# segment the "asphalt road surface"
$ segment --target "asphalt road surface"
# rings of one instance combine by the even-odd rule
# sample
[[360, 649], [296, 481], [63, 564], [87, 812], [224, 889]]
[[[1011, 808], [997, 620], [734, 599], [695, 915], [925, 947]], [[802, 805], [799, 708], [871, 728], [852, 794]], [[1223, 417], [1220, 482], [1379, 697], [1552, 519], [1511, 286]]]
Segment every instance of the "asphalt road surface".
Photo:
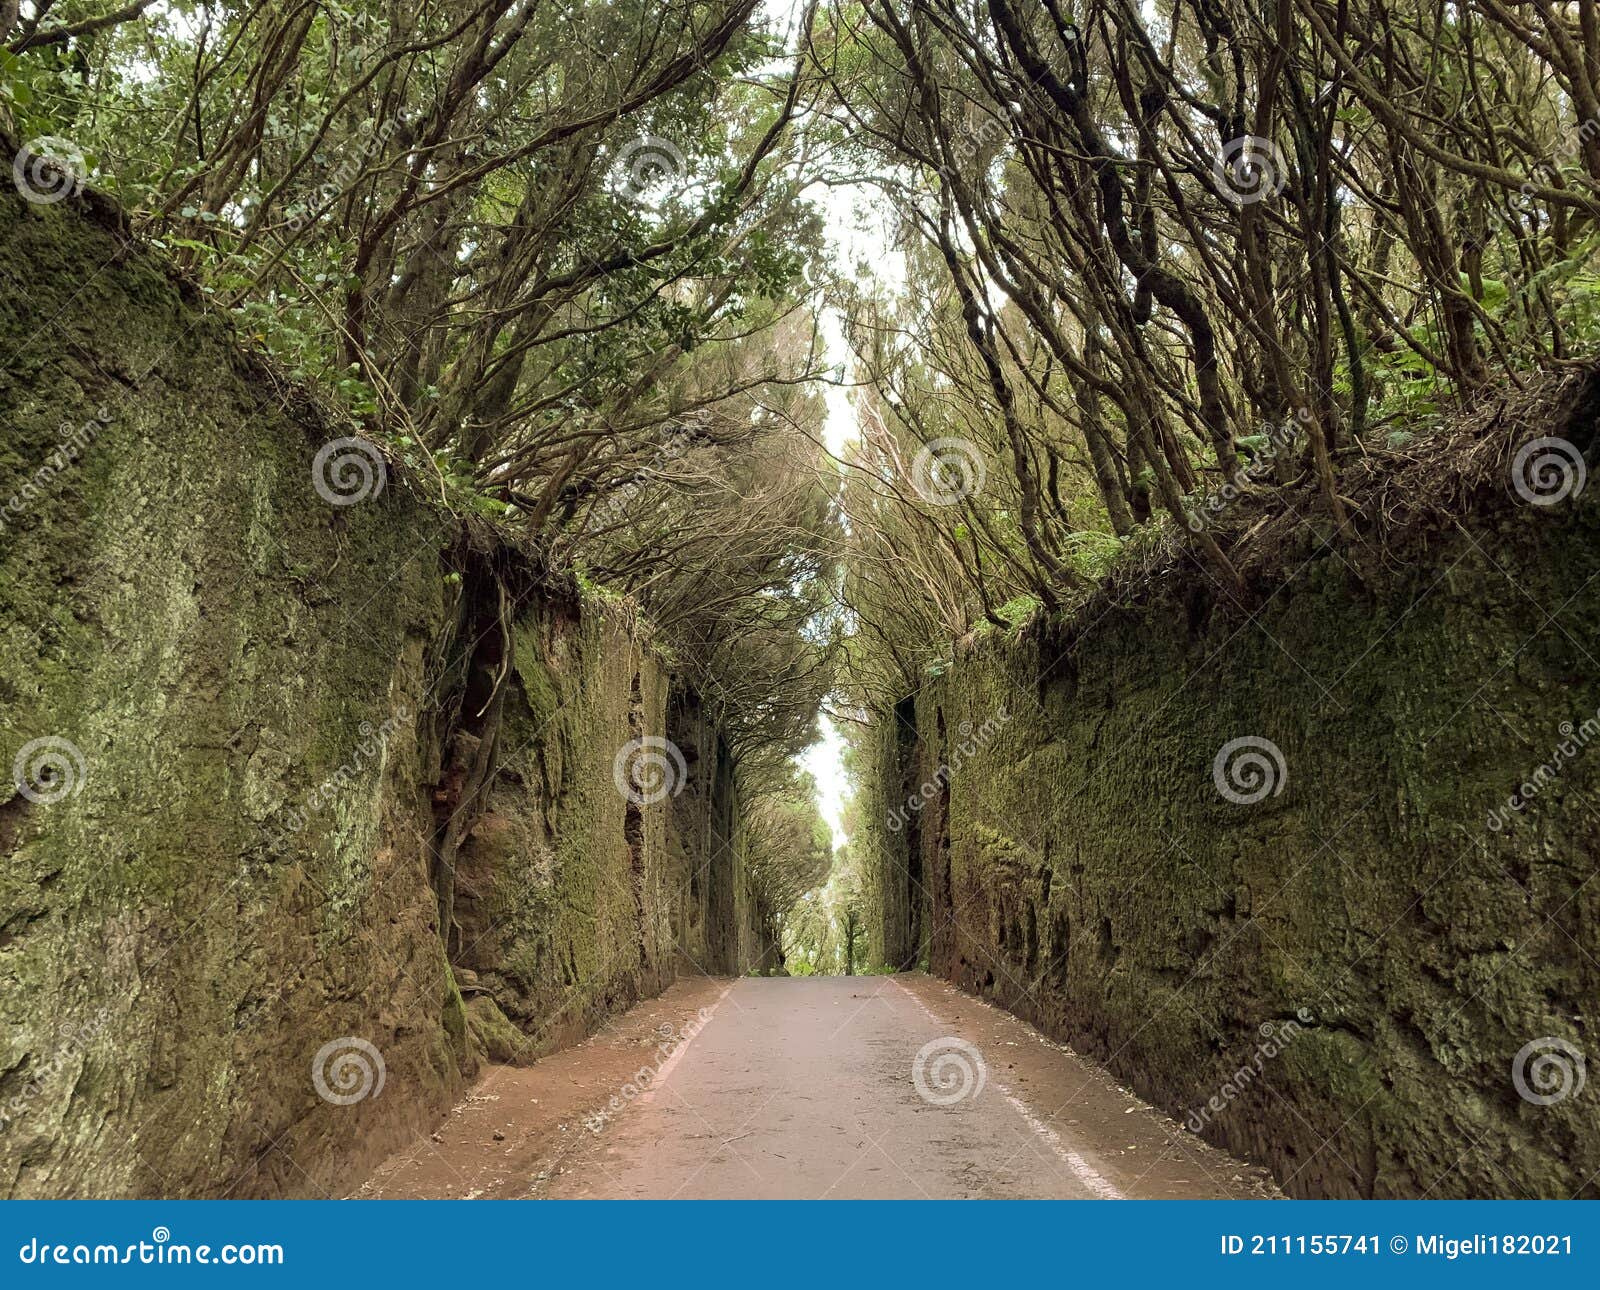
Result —
[[1208, 1147], [1084, 1062], [1017, 1020], [929, 978], [746, 978], [713, 984], [690, 1036], [652, 1060], [651, 1075], [596, 1127], [593, 1119], [535, 1194], [578, 1198], [1033, 1198], [1224, 1197], [1268, 1194], [1262, 1173]]

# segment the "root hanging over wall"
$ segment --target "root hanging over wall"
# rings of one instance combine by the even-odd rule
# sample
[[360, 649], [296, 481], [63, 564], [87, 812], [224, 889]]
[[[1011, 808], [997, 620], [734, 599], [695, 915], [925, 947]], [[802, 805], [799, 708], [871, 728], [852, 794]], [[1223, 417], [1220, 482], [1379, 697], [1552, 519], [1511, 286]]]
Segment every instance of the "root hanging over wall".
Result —
[[438, 715], [442, 725], [443, 773], [431, 796], [434, 818], [431, 876], [438, 903], [440, 936], [448, 955], [461, 949], [460, 928], [454, 915], [458, 856], [461, 845], [478, 821], [484, 798], [495, 773], [512, 646], [513, 608], [507, 586], [491, 559], [469, 557], [462, 581], [461, 632], [456, 646], [462, 678], [459, 690], [450, 691]]

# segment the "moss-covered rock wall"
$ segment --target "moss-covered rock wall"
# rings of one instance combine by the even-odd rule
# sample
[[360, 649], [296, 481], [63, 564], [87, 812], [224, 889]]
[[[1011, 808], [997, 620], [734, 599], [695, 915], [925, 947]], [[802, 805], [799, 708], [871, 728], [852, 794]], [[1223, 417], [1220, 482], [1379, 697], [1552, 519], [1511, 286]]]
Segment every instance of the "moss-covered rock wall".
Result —
[[[1267, 1163], [1291, 1195], [1336, 1197], [1595, 1196], [1600, 1165], [1600, 1089], [1583, 1068], [1600, 1053], [1600, 661], [1600, 498], [1593, 484], [1555, 505], [1529, 505], [1508, 485], [1513, 456], [1534, 436], [1562, 436], [1595, 463], [1595, 382], [1575, 380], [1545, 415], [1513, 433], [1495, 426], [1398, 476], [1352, 542], [1299, 526], [1247, 576], [1251, 597], [1238, 601], [1183, 556], [1109, 589], [1072, 622], [969, 645], [914, 698], [914, 741], [885, 719], [861, 817], [874, 826], [875, 956], [897, 967], [925, 955], [933, 972], [1018, 1013], [1087, 1054], [1212, 1142]], [[1481, 466], [1469, 479], [1451, 466], [1462, 455]]]
[[[626, 612], [526, 578], [511, 615], [510, 650], [485, 660], [474, 570], [515, 556], [473, 537], [375, 453], [318, 465], [326, 444], [355, 434], [258, 361], [92, 194], [50, 206], [25, 205], [7, 186], [0, 202], [0, 700], [0, 1194], [20, 1196], [319, 1195], [339, 1191], [375, 1160], [430, 1129], [483, 1058], [522, 1059], [579, 1036], [610, 1010], [663, 987], [679, 963], [673, 925], [703, 854], [672, 831], [726, 827], [738, 809], [729, 784], [703, 798], [709, 824], [687, 818], [675, 799], [631, 801], [613, 769], [628, 742], [665, 737], [670, 676]], [[456, 856], [452, 925], [440, 934], [437, 842], [456, 801], [484, 674], [502, 691], [498, 766]], [[734, 947], [711, 966], [739, 970], [735, 862], [701, 877], [704, 933]], [[688, 754], [711, 758], [716, 732], [702, 729]]]

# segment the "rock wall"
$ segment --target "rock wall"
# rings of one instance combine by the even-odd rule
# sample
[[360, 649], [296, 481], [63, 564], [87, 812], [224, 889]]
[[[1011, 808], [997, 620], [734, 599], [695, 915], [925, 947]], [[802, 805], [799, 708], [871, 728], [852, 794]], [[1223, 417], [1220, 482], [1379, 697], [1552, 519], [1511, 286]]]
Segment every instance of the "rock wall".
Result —
[[[863, 867], [863, 910], [868, 964], [879, 969], [910, 970], [927, 967], [926, 922], [929, 906], [922, 839], [923, 811], [920, 792], [917, 701], [911, 696], [880, 717], [856, 786], [863, 836], [859, 841], [868, 858]], [[915, 797], [919, 808], [911, 813], [902, 808]]]
[[668, 852], [672, 875], [672, 942], [678, 951], [681, 971], [722, 974], [767, 973], [782, 965], [776, 931], [769, 916], [763, 911], [744, 866], [744, 840], [731, 755], [692, 691], [673, 690], [666, 727], [688, 763], [683, 791], [673, 800], [668, 822]]
[[547, 598], [538, 614], [517, 625], [500, 767], [484, 811], [461, 850], [452, 956], [474, 1028], [496, 1060], [521, 1060], [576, 1042], [612, 1012], [663, 989], [679, 972], [736, 975], [771, 961], [752, 916], [753, 897], [744, 864], [739, 802], [727, 749], [693, 693], [673, 681], [624, 615]]
[[[353, 433], [253, 356], [93, 194], [48, 206], [26, 205], [7, 187], [0, 200], [0, 638], [0, 1194], [20, 1196], [326, 1195], [432, 1126], [483, 1058], [523, 1059], [578, 1037], [607, 1013], [670, 981], [699, 836], [738, 819], [731, 781], [702, 796], [704, 820], [678, 799], [630, 801], [612, 770], [628, 742], [664, 736], [672, 680], [624, 609], [581, 600], [481, 532], [474, 537], [376, 456], [317, 462], [324, 445]], [[499, 764], [459, 843], [448, 959], [440, 932], [439, 839], [459, 809], [462, 775], [482, 740], [485, 685], [497, 696]], [[700, 877], [701, 932], [722, 948], [712, 967], [742, 968], [737, 853]], [[484, 568], [501, 568], [514, 602], [485, 595]], [[701, 725], [685, 754], [714, 761], [715, 733]]]
[[1239, 604], [1181, 555], [1106, 590], [1074, 621], [971, 644], [879, 731], [861, 819], [873, 822], [873, 956], [897, 968], [925, 958], [933, 972], [1018, 1013], [1087, 1054], [1210, 1141], [1268, 1164], [1289, 1194], [1312, 1197], [1594, 1197], [1600, 1184], [1600, 1087], [1583, 1081], [1583, 1058], [1596, 1058], [1600, 959], [1600, 501], [1594, 487], [1551, 506], [1525, 504], [1507, 484], [1516, 449], [1536, 435], [1562, 435], [1595, 464], [1596, 382], [1570, 379], [1539, 416], [1501, 426], [1502, 408], [1460, 443], [1418, 462], [1367, 508], [1361, 539], [1333, 544], [1301, 524], [1246, 573], [1251, 599]]

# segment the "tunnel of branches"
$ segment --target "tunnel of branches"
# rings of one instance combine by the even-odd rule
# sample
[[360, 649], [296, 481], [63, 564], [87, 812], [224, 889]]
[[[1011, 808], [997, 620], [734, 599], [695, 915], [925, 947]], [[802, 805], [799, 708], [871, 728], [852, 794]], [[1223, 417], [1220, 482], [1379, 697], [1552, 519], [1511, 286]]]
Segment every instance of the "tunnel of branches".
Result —
[[[285, 388], [308, 389], [453, 526], [449, 542], [473, 650], [459, 718], [473, 754], [447, 770], [441, 821], [490, 783], [515, 616], [551, 579], [634, 616], [670, 663], [678, 693], [713, 725], [745, 812], [750, 872], [792, 972], [912, 966], [928, 948], [914, 908], [886, 951], [882, 886], [856, 841], [836, 851], [803, 756], [825, 722], [851, 775], [917, 726], [917, 697], [975, 642], [1048, 638], [1146, 570], [1172, 570], [1185, 600], [1255, 611], [1277, 586], [1271, 571], [1307, 544], [1382, 565], [1388, 512], [1415, 482], [1476, 468], [1460, 428], [1490, 403], [1527, 409], [1590, 373], [1600, 338], [1600, 11], [1555, 0], [1041, 0], [426, 0], [0, 1], [0, 124], [17, 154], [16, 183], [102, 203]], [[453, 859], [462, 829], [436, 837], [443, 939], [453, 950]], [[999, 903], [1000, 935], [1049, 946], [1048, 928]], [[873, 832], [846, 803], [843, 835]]]

